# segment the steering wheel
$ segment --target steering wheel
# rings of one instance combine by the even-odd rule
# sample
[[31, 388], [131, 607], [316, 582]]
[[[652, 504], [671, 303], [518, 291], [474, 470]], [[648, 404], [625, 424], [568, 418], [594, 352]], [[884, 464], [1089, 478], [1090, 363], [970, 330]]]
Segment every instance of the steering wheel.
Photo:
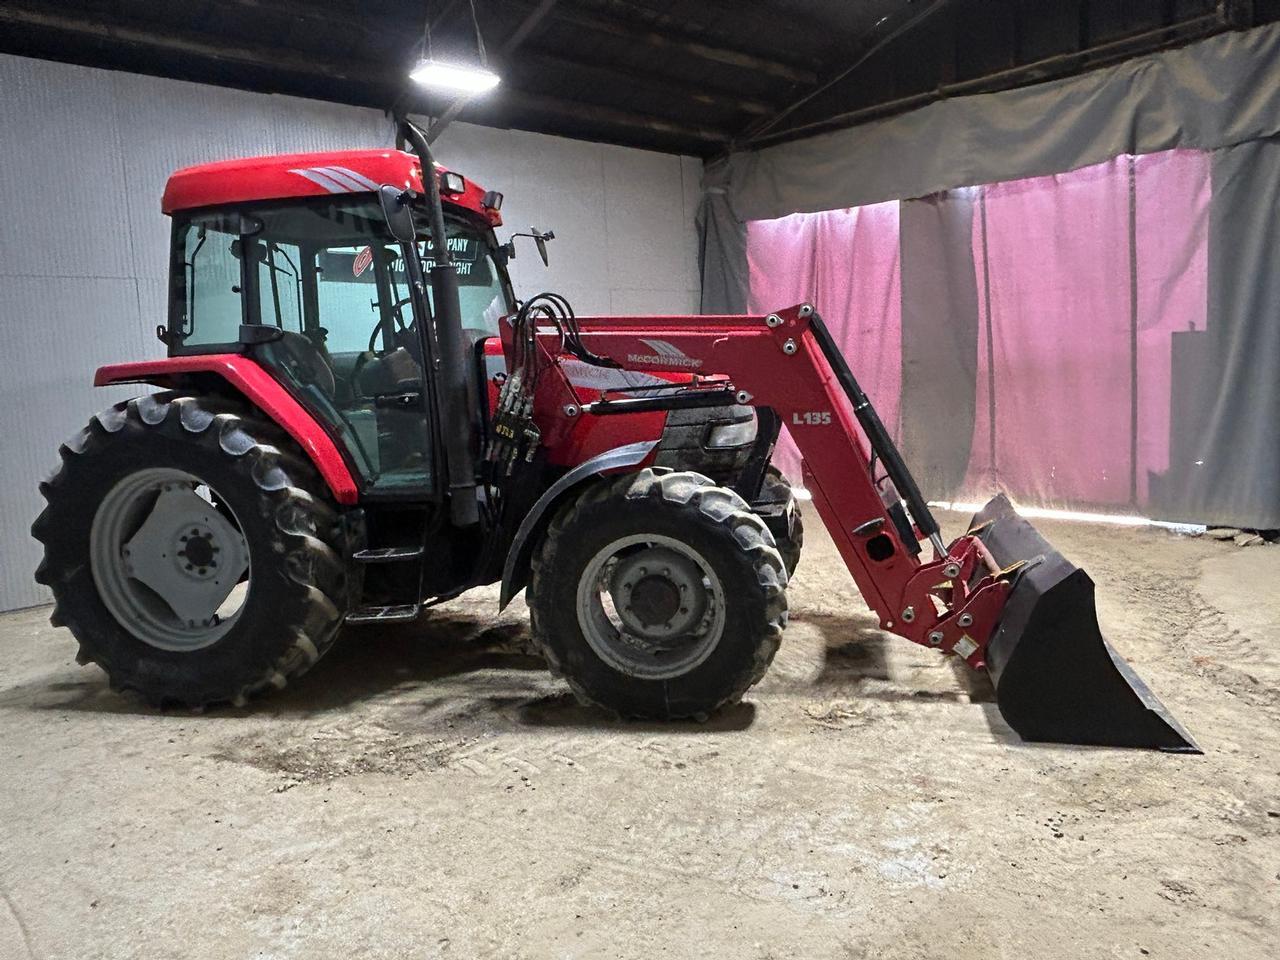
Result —
[[[403, 347], [417, 360], [418, 352], [413, 348], [416, 341], [411, 324], [405, 323], [403, 308], [411, 303], [411, 297], [405, 297], [392, 304], [393, 318], [393, 338], [395, 342], [384, 352], [389, 353], [398, 347]], [[357, 357], [350, 376], [353, 392], [358, 396], [363, 396], [359, 384], [360, 373], [368, 363], [377, 358], [375, 348], [377, 340], [384, 328], [380, 321], [371, 332], [366, 351]]]
[[[393, 350], [395, 346], [403, 346], [407, 349], [411, 349], [408, 344], [412, 337], [412, 325], [405, 322], [403, 308], [411, 303], [411, 297], [405, 297], [393, 303], [391, 307], [393, 314], [393, 336], [396, 342], [394, 345], [383, 345]], [[384, 327], [380, 322], [374, 326], [369, 339], [367, 349], [367, 353], [374, 353], [377, 339]]]

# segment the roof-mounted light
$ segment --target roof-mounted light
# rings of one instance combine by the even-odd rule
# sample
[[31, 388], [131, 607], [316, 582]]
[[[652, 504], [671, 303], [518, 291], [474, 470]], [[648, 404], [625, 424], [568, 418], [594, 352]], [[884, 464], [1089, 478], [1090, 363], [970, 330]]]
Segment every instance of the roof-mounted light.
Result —
[[444, 172], [440, 174], [440, 189], [442, 193], [449, 194], [459, 194], [465, 192], [466, 186], [465, 179], [461, 174], [454, 172]]

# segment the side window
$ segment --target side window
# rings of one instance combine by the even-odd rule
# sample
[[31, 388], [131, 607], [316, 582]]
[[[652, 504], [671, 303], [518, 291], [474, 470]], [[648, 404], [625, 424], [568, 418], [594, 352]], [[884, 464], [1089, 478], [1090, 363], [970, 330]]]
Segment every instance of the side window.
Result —
[[189, 222], [183, 229], [180, 243], [175, 244], [175, 251], [182, 260], [174, 266], [170, 328], [187, 345], [233, 343], [238, 340], [242, 314], [238, 236], [218, 228], [226, 225], [218, 218], [196, 219]]

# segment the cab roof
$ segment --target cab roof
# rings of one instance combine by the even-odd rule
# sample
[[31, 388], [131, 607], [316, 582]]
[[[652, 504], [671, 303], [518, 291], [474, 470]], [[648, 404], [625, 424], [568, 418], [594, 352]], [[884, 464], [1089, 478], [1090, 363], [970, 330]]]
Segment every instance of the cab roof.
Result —
[[[373, 192], [385, 184], [424, 193], [421, 166], [414, 155], [395, 149], [368, 149], [265, 156], [212, 162], [180, 169], [169, 177], [163, 194], [162, 209], [166, 215], [189, 209], [275, 199], [319, 197], [339, 194]], [[497, 209], [484, 205], [485, 190], [464, 176], [462, 192], [445, 193], [442, 174], [449, 172], [437, 163], [437, 175], [442, 181], [443, 204], [471, 213], [498, 227], [502, 221]]]

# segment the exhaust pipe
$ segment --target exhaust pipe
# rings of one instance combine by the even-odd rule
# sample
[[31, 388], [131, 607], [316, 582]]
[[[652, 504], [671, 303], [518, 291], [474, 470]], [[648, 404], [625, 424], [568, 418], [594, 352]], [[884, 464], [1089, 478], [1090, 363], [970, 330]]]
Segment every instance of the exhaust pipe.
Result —
[[1022, 561], [998, 624], [987, 646], [987, 668], [995, 687], [998, 707], [1006, 722], [1025, 740], [1076, 744], [1152, 748], [1170, 752], [1202, 753], [1195, 741], [1103, 637], [1097, 621], [1093, 580], [1056, 550], [1027, 522], [1016, 514], [1005, 494], [998, 494], [974, 517], [970, 528], [988, 548], [1002, 569]]
[[455, 526], [470, 526], [479, 522], [474, 459], [472, 455], [468, 373], [469, 366], [462, 326], [457, 273], [447, 243], [447, 234], [434, 162], [427, 140], [412, 122], [400, 120], [398, 131], [411, 145], [422, 167], [422, 178], [427, 194], [434, 263], [430, 275], [435, 312], [434, 323], [441, 354], [441, 363], [437, 372], [449, 489], [451, 518]]

